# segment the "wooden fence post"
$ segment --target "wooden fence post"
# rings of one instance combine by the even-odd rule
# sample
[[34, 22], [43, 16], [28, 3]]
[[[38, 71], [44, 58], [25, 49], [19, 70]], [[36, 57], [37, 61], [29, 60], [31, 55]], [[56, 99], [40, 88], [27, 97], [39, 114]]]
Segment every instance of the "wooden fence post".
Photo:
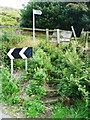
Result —
[[58, 45], [60, 42], [60, 36], [59, 29], [57, 29], [57, 39]]
[[50, 39], [49, 38], [49, 31], [50, 30], [46, 29], [46, 40]]
[[72, 31], [75, 39], [77, 42], [77, 39], [75, 31], [73, 26], [71, 26]]
[[87, 31], [86, 34], [86, 43], [85, 48], [88, 49], [88, 40], [89, 36]]

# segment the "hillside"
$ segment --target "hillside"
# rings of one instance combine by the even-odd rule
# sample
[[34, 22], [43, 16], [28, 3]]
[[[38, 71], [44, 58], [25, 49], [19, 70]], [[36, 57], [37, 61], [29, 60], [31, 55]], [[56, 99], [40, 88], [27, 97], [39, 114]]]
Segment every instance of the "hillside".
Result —
[[9, 13], [13, 14], [11, 13], [18, 15], [19, 17], [19, 14], [20, 10], [18, 9], [8, 7], [4, 7], [0, 6], [0, 13], [5, 12]]
[[1, 7], [0, 5], [0, 24], [6, 26], [17, 26], [19, 21], [20, 15], [19, 16], [20, 11], [21, 10], [7, 7]]

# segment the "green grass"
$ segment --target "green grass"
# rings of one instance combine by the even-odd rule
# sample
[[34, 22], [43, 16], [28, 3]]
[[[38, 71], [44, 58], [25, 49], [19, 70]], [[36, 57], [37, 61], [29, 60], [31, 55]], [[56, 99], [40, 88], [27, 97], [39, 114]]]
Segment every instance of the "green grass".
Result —
[[20, 14], [20, 10], [19, 9], [15, 9], [6, 7], [0, 7], [0, 24], [6, 26], [12, 26], [10, 25], [14, 26], [18, 26], [19, 25], [17, 19], [19, 19], [20, 15], [19, 12]]
[[89, 108], [85, 107], [85, 103], [81, 100], [77, 100], [76, 104], [73, 106], [69, 106], [71, 107], [64, 106], [60, 103], [59, 102], [55, 108], [54, 106], [54, 110], [55, 110], [53, 117], [52, 115], [52, 118], [83, 118], [87, 119], [89, 117], [88, 114], [88, 109]]
[[8, 13], [15, 14], [19, 15], [20, 10], [18, 9], [16, 9], [8, 7], [4, 7], [0, 6], [0, 13], [4, 12]]

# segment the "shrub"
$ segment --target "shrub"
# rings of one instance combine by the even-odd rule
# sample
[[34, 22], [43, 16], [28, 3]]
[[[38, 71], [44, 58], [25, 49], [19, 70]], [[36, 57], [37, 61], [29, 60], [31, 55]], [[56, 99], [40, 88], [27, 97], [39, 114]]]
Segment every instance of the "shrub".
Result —
[[8, 31], [4, 31], [2, 35], [2, 39], [1, 37], [3, 43], [4, 42], [9, 42], [9, 45], [14, 45], [21, 41], [23, 38], [22, 36], [17, 34], [18, 33], [13, 32], [15, 31], [13, 30], [9, 32]]
[[47, 53], [42, 50], [42, 49], [38, 49], [34, 55], [33, 57], [34, 61], [38, 64], [38, 67], [47, 69], [48, 70], [52, 69], [52, 68], [50, 57], [46, 54]]
[[68, 107], [64, 107], [61, 103], [58, 103], [54, 108], [53, 106], [54, 114], [52, 117], [53, 118], [70, 118], [74, 119], [72, 118], [76, 119], [74, 118], [88, 119], [89, 115], [88, 117], [88, 108], [85, 107], [85, 102], [77, 99], [77, 102], [75, 102], [75, 106]]
[[39, 95], [41, 97], [45, 95], [46, 95], [45, 89], [41, 86], [38, 85], [38, 81], [32, 80], [31, 79], [30, 84], [28, 87], [27, 85], [26, 92], [28, 95]]
[[[58, 61], [57, 63], [58, 67], [57, 65], [58, 69], [60, 69], [62, 72], [61, 71], [62, 75], [60, 78], [60, 82], [58, 87], [60, 92], [60, 94], [65, 94], [65, 95], [74, 97], [78, 96], [80, 96], [78, 97], [83, 96], [87, 102], [88, 100], [88, 93], [89, 89], [88, 89], [89, 87], [88, 82], [89, 84], [88, 78], [89, 80], [89, 74], [85, 67], [85, 63], [83, 62], [82, 61], [78, 53], [77, 53], [75, 44], [73, 42], [73, 48], [70, 52], [70, 50], [67, 50], [64, 54], [60, 56], [60, 58], [56, 61]], [[61, 57], [62, 56], [63, 56], [62, 60]]]
[[7, 100], [9, 104], [10, 103], [11, 104], [12, 103], [16, 103], [20, 101], [19, 99], [21, 98], [18, 98], [17, 100], [17, 94], [18, 96], [19, 92], [20, 89], [18, 85], [14, 80], [15, 79], [11, 79], [11, 77], [9, 73], [7, 68], [2, 68], [1, 70], [1, 74], [0, 78], [2, 82], [2, 100]]
[[2, 42], [2, 57], [1, 55], [2, 59], [1, 57], [2, 62], [3, 62], [7, 65], [11, 64], [10, 63], [9, 57], [7, 55], [8, 51], [12, 48], [13, 44], [15, 47], [16, 44], [22, 40], [23, 40], [23, 37], [20, 35], [15, 34], [17, 33], [12, 33], [12, 31], [10, 32], [6, 31], [5, 30], [1, 36], [0, 35]]
[[[41, 44], [38, 46], [42, 47], [38, 49], [35, 53], [32, 60], [31, 61], [31, 68], [27, 69], [31, 71], [29, 72], [34, 73], [32, 75], [29, 73], [28, 75], [30, 74], [32, 78], [36, 79], [38, 82], [43, 84], [44, 83], [49, 81], [55, 84], [52, 85], [56, 85], [57, 83], [58, 92], [62, 97], [65, 95], [70, 98], [74, 99], [78, 97], [78, 98], [83, 99], [85, 100], [87, 105], [88, 105], [88, 101], [89, 87], [89, 74], [86, 68], [86, 63], [85, 59], [83, 62], [82, 57], [82, 52], [81, 54], [80, 50], [77, 50], [78, 44], [77, 42], [72, 42], [71, 45], [66, 45], [60, 44], [58, 47], [54, 48], [53, 45], [50, 45], [43, 41], [43, 43], [39, 43]], [[56, 82], [53, 82], [54, 81]]]
[[29, 98], [25, 99], [25, 101], [23, 102], [23, 106], [27, 113], [25, 114], [30, 117], [35, 117], [39, 115], [40, 113], [44, 111], [43, 102], [39, 100], [33, 99], [31, 102], [30, 98]]
[[40, 84], [46, 83], [45, 82], [47, 79], [47, 75], [44, 70], [45, 69], [39, 68], [37, 68], [37, 70], [34, 75], [33, 78], [38, 81], [39, 85]]

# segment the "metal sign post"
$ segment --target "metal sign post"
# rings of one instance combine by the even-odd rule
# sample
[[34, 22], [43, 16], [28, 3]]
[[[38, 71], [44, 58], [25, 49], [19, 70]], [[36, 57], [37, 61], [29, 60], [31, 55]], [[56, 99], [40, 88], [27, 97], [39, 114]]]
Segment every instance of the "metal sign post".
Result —
[[35, 20], [34, 9], [33, 10], [33, 40], [35, 40]]
[[11, 75], [13, 75], [13, 59], [11, 59]]
[[33, 40], [35, 40], [35, 13], [37, 15], [41, 15], [43, 13], [39, 10], [37, 10], [33, 9]]
[[27, 73], [27, 67], [28, 63], [27, 62], [27, 57], [25, 60], [25, 69]]

